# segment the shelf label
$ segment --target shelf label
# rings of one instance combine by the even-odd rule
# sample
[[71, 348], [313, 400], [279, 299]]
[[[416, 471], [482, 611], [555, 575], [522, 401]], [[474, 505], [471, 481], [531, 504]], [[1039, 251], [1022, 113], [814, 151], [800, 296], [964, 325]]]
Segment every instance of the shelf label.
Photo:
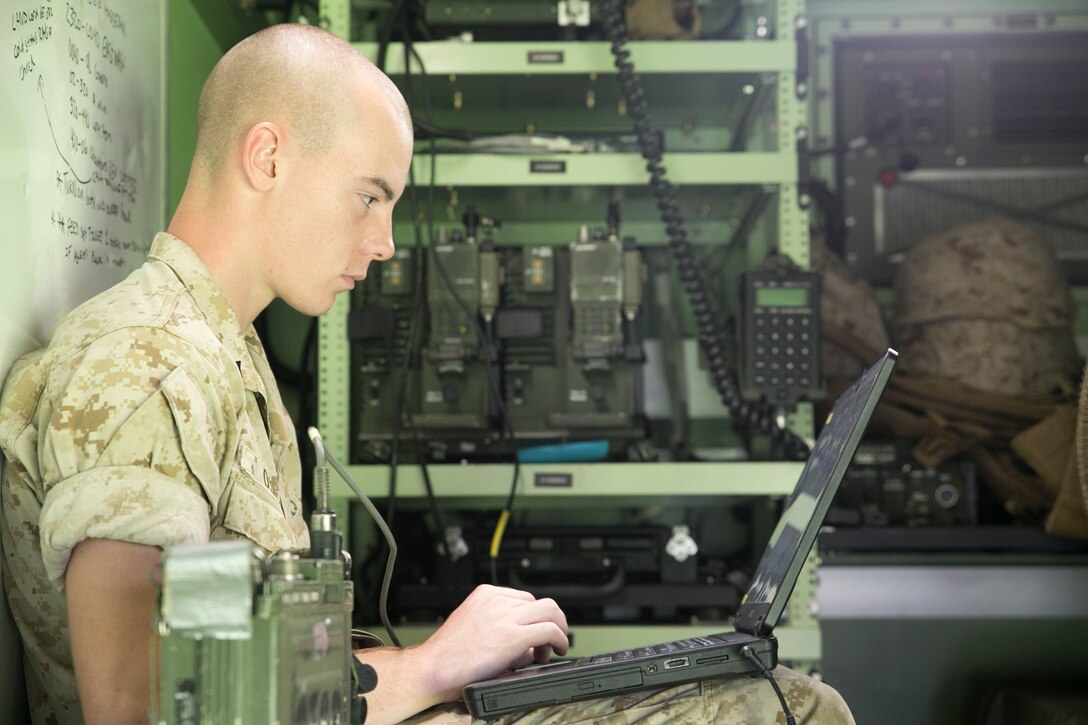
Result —
[[573, 484], [573, 475], [569, 473], [534, 473], [534, 485], [538, 487], [563, 487], [570, 488]]
[[564, 52], [556, 50], [539, 50], [537, 51], [528, 51], [527, 56], [527, 60], [529, 64], [564, 64]]
[[561, 160], [530, 160], [529, 165], [529, 173], [559, 173], [561, 174], [566, 172], [566, 162]]

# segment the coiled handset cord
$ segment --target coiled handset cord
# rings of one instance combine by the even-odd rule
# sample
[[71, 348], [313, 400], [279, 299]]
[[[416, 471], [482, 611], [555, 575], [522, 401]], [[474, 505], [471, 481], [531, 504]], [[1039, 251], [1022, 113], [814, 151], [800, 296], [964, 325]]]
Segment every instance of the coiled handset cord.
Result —
[[684, 228], [684, 222], [664, 167], [661, 143], [650, 122], [644, 93], [625, 45], [627, 41], [624, 14], [625, 0], [608, 0], [603, 19], [628, 114], [632, 121], [641, 152], [651, 177], [650, 184], [662, 219], [665, 224], [670, 249], [689, 300], [697, 327], [699, 344], [707, 360], [711, 378], [721, 401], [735, 421], [749, 430], [769, 435], [785, 459], [803, 460], [808, 452], [808, 446], [787, 428], [778, 425], [776, 411], [765, 402], [751, 403], [742, 400], [728, 362], [726, 341], [715, 323], [715, 313]]

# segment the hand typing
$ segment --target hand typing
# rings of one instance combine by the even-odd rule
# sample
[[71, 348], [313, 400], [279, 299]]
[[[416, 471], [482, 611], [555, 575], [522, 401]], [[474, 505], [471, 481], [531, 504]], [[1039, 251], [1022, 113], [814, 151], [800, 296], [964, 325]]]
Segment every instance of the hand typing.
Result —
[[459, 698], [461, 688], [467, 683], [488, 678], [508, 669], [523, 666], [533, 661], [547, 662], [553, 650], [561, 655], [566, 653], [568, 646], [566, 617], [552, 599], [537, 599], [529, 592], [483, 584], [474, 590], [433, 635], [420, 646], [421, 654], [432, 664], [434, 687], [447, 702]]

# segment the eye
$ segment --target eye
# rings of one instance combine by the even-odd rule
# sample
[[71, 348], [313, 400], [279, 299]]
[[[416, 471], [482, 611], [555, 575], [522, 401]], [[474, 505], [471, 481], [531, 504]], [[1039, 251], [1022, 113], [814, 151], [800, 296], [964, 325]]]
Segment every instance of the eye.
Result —
[[361, 194], [360, 196], [364, 204], [369, 208], [377, 201], [377, 197], [367, 194]]

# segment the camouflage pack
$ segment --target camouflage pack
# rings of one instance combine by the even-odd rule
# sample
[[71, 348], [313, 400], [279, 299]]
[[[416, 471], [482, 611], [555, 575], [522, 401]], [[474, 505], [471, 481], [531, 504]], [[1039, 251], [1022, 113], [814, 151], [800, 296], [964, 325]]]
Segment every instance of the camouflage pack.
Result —
[[981, 390], [1013, 396], [1043, 396], [1077, 377], [1078, 364], [1073, 335], [1074, 307], [1070, 291], [1049, 246], [1030, 229], [1012, 220], [993, 219], [961, 225], [927, 238], [910, 249], [898, 273], [895, 288], [895, 323], [898, 348], [913, 370]]
[[701, 22], [700, 12], [696, 3], [691, 0], [628, 0], [625, 9], [625, 23], [628, 35], [632, 39], [689, 39], [699, 37]]

